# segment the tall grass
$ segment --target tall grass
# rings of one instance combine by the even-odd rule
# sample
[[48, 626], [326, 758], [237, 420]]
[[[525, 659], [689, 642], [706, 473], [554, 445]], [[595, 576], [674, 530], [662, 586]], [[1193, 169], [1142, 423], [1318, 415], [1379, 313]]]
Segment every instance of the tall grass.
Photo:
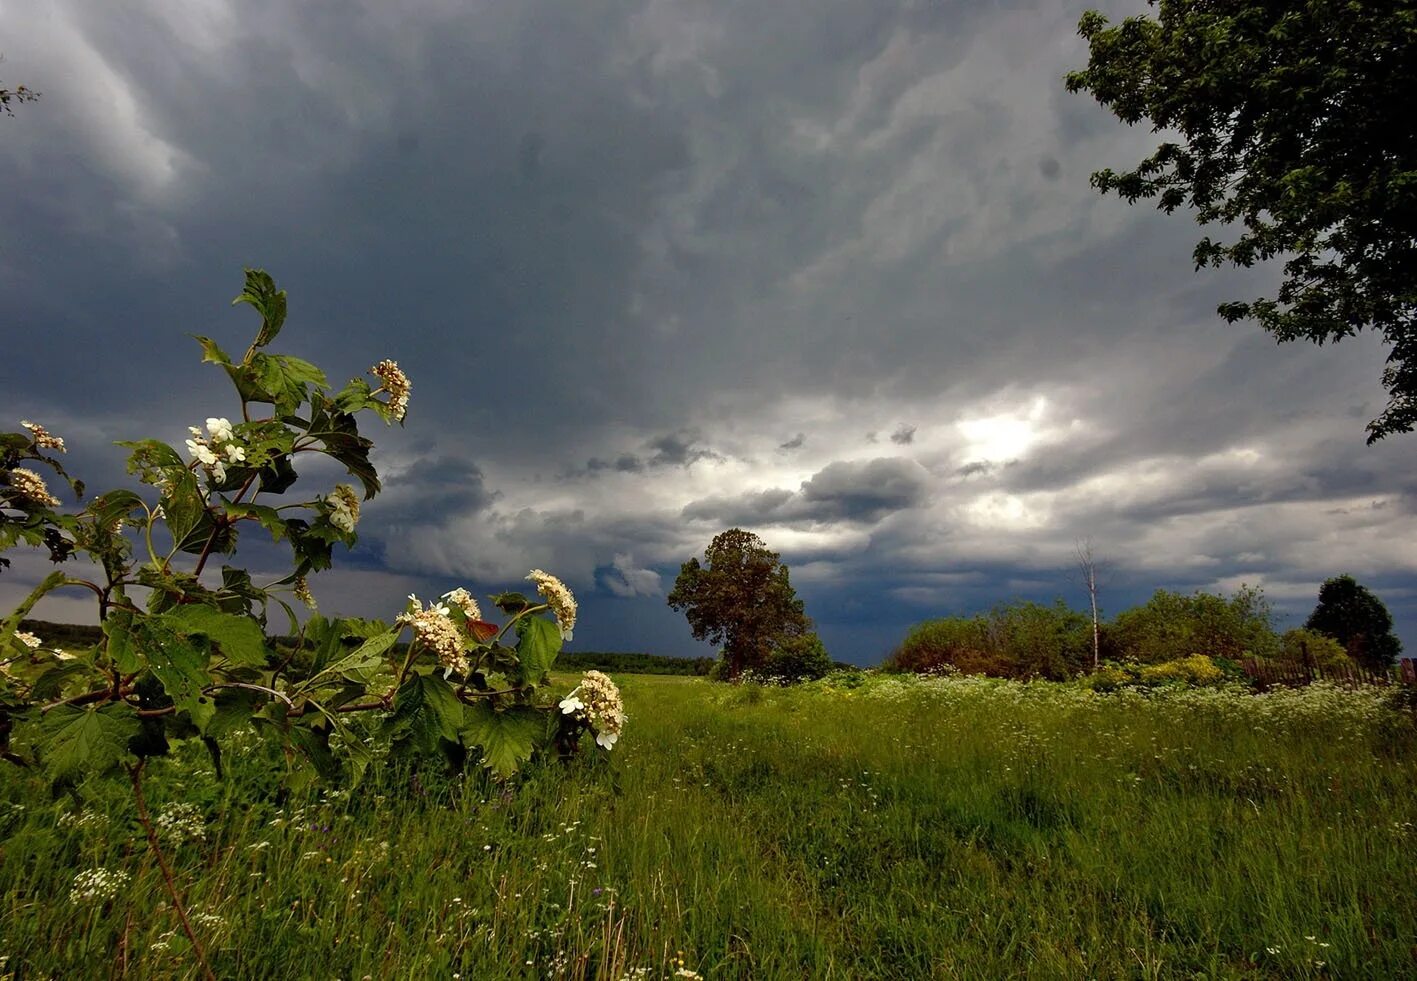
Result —
[[[1417, 971], [1417, 789], [1411, 726], [1372, 695], [1323, 688], [1259, 699], [1229, 692], [1103, 696], [1062, 685], [873, 679], [856, 689], [826, 682], [791, 690], [728, 687], [694, 679], [621, 677], [631, 721], [614, 754], [536, 766], [507, 788], [480, 777], [450, 778], [434, 763], [416, 773], [382, 767], [356, 791], [277, 800], [276, 765], [254, 739], [228, 755], [229, 775], [219, 783], [196, 746], [150, 770], [151, 802], [192, 801], [205, 816], [205, 837], [169, 848], [218, 977], [294, 978], [658, 978], [696, 974], [711, 978], [1407, 977]], [[191, 964], [121, 781], [82, 787], [83, 804], [49, 797], [39, 779], [9, 769], [0, 791], [0, 969], [30, 977], [190, 977]], [[110, 903], [71, 902], [74, 875], [90, 868], [125, 869], [133, 878]]]

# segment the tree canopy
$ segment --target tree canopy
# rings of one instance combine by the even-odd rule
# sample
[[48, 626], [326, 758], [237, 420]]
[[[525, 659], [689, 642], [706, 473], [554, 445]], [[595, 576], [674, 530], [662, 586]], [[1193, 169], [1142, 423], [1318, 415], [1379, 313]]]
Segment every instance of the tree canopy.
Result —
[[1386, 607], [1378, 597], [1347, 574], [1327, 579], [1320, 588], [1317, 605], [1305, 624], [1306, 628], [1331, 637], [1343, 645], [1349, 656], [1370, 669], [1385, 670], [1395, 663], [1401, 651], [1401, 643], [1392, 632], [1393, 620]]
[[735, 528], [719, 533], [706, 549], [703, 564], [695, 557], [684, 563], [667, 600], [670, 608], [684, 612], [696, 639], [717, 644], [723, 647], [729, 678], [764, 664], [783, 639], [809, 633], [811, 624], [791, 584], [788, 569], [757, 535]]
[[1065, 76], [1068, 91], [1087, 91], [1129, 126], [1146, 119], [1166, 140], [1131, 171], [1097, 170], [1092, 185], [1129, 201], [1153, 197], [1167, 214], [1189, 205], [1200, 224], [1240, 224], [1244, 231], [1229, 245], [1204, 237], [1192, 253], [1196, 269], [1287, 257], [1276, 298], [1222, 303], [1217, 310], [1229, 323], [1250, 317], [1281, 341], [1307, 339], [1321, 345], [1367, 329], [1380, 331], [1391, 349], [1382, 379], [1390, 397], [1385, 410], [1367, 425], [1369, 444], [1389, 434], [1410, 432], [1417, 421], [1417, 116], [1411, 105], [1417, 86], [1417, 0], [1366, 3], [1349, 0], [1147, 0], [1158, 9], [1156, 19], [1140, 14], [1113, 26], [1096, 10], [1083, 14], [1078, 31], [1091, 47], [1088, 66]]

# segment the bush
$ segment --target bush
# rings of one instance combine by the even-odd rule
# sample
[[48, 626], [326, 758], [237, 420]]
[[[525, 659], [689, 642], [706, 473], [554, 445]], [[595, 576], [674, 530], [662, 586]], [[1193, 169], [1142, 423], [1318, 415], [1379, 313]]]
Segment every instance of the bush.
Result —
[[926, 621], [912, 627], [901, 644], [886, 660], [883, 667], [886, 671], [904, 673], [931, 673], [948, 666], [967, 673], [1004, 677], [1010, 676], [1009, 665], [992, 650], [987, 621], [982, 616], [968, 617], [955, 616]]
[[1320, 671], [1340, 670], [1352, 667], [1356, 664], [1349, 656], [1343, 644], [1331, 637], [1308, 628], [1294, 628], [1282, 635], [1275, 659], [1297, 666], [1315, 665]]
[[779, 638], [776, 642], [758, 673], [765, 677], [774, 679], [781, 683], [791, 683], [822, 678], [833, 669], [833, 663], [818, 635], [814, 632]]
[[1025, 601], [998, 605], [987, 614], [970, 617], [950, 617], [927, 621], [913, 627], [898, 649], [885, 661], [886, 671], [937, 674], [949, 668], [960, 673], [1009, 678], [1043, 678], [1062, 681], [1082, 672], [1091, 661], [1091, 624], [1088, 617], [1058, 601], [1050, 606]]
[[1139, 670], [1139, 679], [1143, 684], [1152, 685], [1179, 683], [1191, 687], [1199, 687], [1218, 684], [1225, 680], [1226, 674], [1210, 657], [1200, 654], [1194, 654], [1187, 657], [1151, 665], [1142, 666]]
[[1197, 652], [1238, 661], [1250, 656], [1269, 657], [1278, 652], [1279, 641], [1272, 627], [1272, 614], [1268, 603], [1259, 589], [1243, 586], [1231, 598], [1200, 592], [1189, 596], [1159, 589], [1146, 604], [1123, 612], [1106, 628], [1105, 639], [1108, 655], [1114, 659], [1153, 663], [1180, 660]]

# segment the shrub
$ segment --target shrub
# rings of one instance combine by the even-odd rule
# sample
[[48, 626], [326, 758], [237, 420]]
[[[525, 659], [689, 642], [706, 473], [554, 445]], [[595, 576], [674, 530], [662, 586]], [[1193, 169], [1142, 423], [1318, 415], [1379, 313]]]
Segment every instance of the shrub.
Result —
[[1278, 640], [1272, 628], [1272, 613], [1260, 590], [1244, 586], [1229, 598], [1199, 591], [1191, 596], [1159, 589], [1147, 603], [1119, 614], [1106, 631], [1106, 645], [1111, 657], [1149, 663], [1179, 660], [1199, 651], [1211, 656], [1240, 660], [1250, 656], [1270, 657], [1278, 650]]
[[1143, 684], [1153, 685], [1177, 683], [1192, 687], [1198, 687], [1219, 684], [1225, 680], [1226, 674], [1211, 658], [1201, 654], [1194, 654], [1187, 657], [1151, 665], [1142, 666], [1139, 670], [1139, 679]]
[[758, 674], [786, 683], [819, 679], [833, 669], [833, 663], [818, 635], [814, 632], [777, 638]]
[[1318, 667], [1320, 671], [1351, 668], [1355, 663], [1340, 642], [1329, 636], [1308, 628], [1294, 628], [1282, 635], [1275, 659], [1294, 665], [1310, 665]]

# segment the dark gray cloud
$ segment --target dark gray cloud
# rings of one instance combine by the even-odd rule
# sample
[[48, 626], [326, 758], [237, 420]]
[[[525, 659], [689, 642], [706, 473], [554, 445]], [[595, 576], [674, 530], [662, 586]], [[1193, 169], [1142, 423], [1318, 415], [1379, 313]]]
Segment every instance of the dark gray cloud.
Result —
[[[187, 424], [238, 411], [213, 366], [197, 366], [190, 331], [240, 351], [255, 326], [249, 310], [228, 308], [244, 265], [265, 265], [290, 292], [291, 317], [279, 345], [345, 379], [393, 356], [415, 381], [407, 428], [373, 431], [387, 492], [369, 506], [349, 568], [315, 584], [325, 610], [372, 605], [383, 592], [502, 589], [534, 565], [556, 571], [584, 595], [579, 644], [695, 651], [654, 587], [727, 524], [757, 527], [783, 554], [835, 654], [871, 660], [913, 619], [1045, 588], [1077, 538], [1092, 534], [1119, 570], [1116, 603], [1159, 586], [1219, 588], [1255, 576], [1297, 617], [1323, 577], [1346, 569], [1391, 593], [1401, 629], [1417, 644], [1417, 569], [1403, 545], [1417, 530], [1408, 443], [1363, 446], [1363, 424], [1381, 408], [1382, 344], [1366, 335], [1320, 351], [1219, 322], [1216, 303], [1273, 292], [1274, 268], [1191, 272], [1195, 225], [1095, 195], [1087, 173], [1136, 163], [1157, 140], [1062, 88], [1062, 73], [1086, 59], [1073, 7], [1037, 3], [671, 4], [625, 0], [585, 7], [544, 0], [505, 5], [337, 0], [315, 4], [57, 1], [7, 10], [6, 74], [46, 93], [1, 124], [0, 161], [15, 192], [0, 198], [0, 319], [8, 330], [0, 381], [8, 410], [66, 435], [74, 468], [98, 487], [125, 480], [114, 440], [154, 435], [180, 446]], [[0, 586], [7, 602], [32, 571], [20, 562]], [[317, 468], [307, 480], [316, 491], [340, 476]]]

